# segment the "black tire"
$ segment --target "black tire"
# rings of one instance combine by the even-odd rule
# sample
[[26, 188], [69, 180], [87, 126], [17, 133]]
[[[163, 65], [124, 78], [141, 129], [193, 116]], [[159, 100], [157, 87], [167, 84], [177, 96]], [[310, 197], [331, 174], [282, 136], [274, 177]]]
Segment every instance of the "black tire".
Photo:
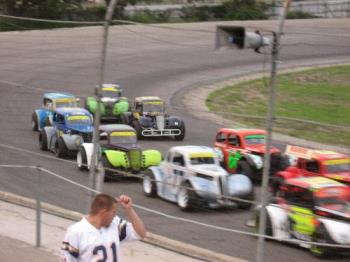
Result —
[[181, 125], [179, 129], [181, 130], [181, 134], [174, 137], [176, 139], [174, 140], [181, 141], [185, 138], [185, 136], [186, 131], [184, 123], [181, 121]]
[[[324, 225], [320, 224], [316, 230], [316, 231], [312, 237], [312, 242], [326, 243], [331, 244], [335, 244], [335, 243], [331, 238]], [[331, 256], [333, 252], [331, 248], [326, 246], [312, 245], [311, 244], [310, 251], [315, 257], [322, 258], [326, 258]]]
[[244, 200], [253, 201], [251, 202], [244, 202], [238, 201], [237, 204], [240, 209], [249, 209], [253, 206], [253, 202], [255, 199], [255, 197], [254, 186], [251, 191], [247, 196], [243, 197]]
[[[266, 212], [266, 225], [264, 234], [268, 236], [273, 236], [272, 226], [271, 219], [269, 215], [267, 209]], [[255, 233], [259, 234], [260, 217], [260, 210], [258, 210], [256, 215], [255, 222]]]
[[253, 181], [257, 180], [256, 179], [255, 174], [254, 176], [254, 171], [250, 164], [246, 161], [241, 161], [238, 163], [238, 167], [237, 169], [238, 173], [239, 173], [243, 174], [247, 176]]
[[79, 170], [84, 171], [84, 170], [88, 170], [87, 162], [87, 158], [85, 148], [81, 146], [78, 151], [77, 156], [77, 165], [79, 169]]
[[133, 122], [133, 126], [136, 131], [138, 138], [138, 139], [142, 139], [142, 128], [140, 123], [138, 122], [140, 121], [134, 120]]
[[111, 182], [112, 180], [113, 175], [113, 171], [110, 170], [114, 168], [113, 167], [108, 160], [106, 156], [107, 155], [103, 155], [101, 159], [102, 164], [104, 169], [104, 182]]
[[[196, 194], [194, 191], [193, 186], [188, 182], [184, 182], [186, 183], [182, 184], [177, 197], [177, 203], [181, 210], [184, 211], [190, 211], [194, 209], [196, 201]], [[181, 201], [182, 195], [180, 194], [186, 194], [187, 196], [187, 197], [186, 201], [182, 201], [186, 199], [182, 199]]]
[[40, 131], [39, 136], [39, 144], [40, 150], [47, 151], [48, 149], [47, 144], [48, 146], [47, 139], [47, 135], [44, 129]]
[[58, 137], [55, 147], [55, 155], [60, 158], [62, 158], [66, 156], [68, 152], [68, 150], [66, 146], [62, 137]]
[[39, 130], [38, 126], [39, 122], [37, 114], [34, 112], [32, 115], [32, 129], [33, 131], [37, 131]]
[[155, 179], [153, 172], [151, 170], [147, 170], [143, 179], [143, 190], [144, 194], [148, 197], [156, 197], [157, 193], [157, 191]]

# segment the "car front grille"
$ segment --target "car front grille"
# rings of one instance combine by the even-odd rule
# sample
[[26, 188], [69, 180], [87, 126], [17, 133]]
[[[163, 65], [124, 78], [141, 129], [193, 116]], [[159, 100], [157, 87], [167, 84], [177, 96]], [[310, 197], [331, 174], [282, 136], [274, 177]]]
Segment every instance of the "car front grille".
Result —
[[141, 150], [139, 149], [131, 149], [129, 152], [129, 160], [131, 168], [135, 171], [136, 171], [140, 170], [141, 166]]
[[219, 176], [218, 179], [219, 188], [220, 194], [224, 196], [227, 195], [228, 191], [227, 193], [227, 184], [226, 177], [224, 176]]
[[78, 135], [82, 137], [84, 142], [87, 143], [91, 143], [92, 141], [93, 134], [92, 132], [88, 133], [79, 132], [75, 131], [71, 131], [71, 134], [74, 135]]

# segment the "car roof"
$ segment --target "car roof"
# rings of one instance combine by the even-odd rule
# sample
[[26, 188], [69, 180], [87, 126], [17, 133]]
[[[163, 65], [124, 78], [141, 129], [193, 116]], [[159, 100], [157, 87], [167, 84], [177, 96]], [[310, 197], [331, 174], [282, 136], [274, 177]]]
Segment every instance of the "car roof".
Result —
[[135, 132], [135, 129], [132, 127], [128, 125], [120, 124], [109, 124], [105, 125], [100, 125], [99, 129], [100, 131], [110, 133], [116, 131], [130, 131]]
[[140, 97], [136, 97], [135, 99], [135, 102], [153, 101], [163, 101], [160, 97], [156, 96], [144, 96]]
[[324, 177], [319, 176], [316, 176], [312, 177], [300, 177], [286, 180], [286, 184], [289, 185], [293, 185], [312, 190], [330, 187], [341, 186], [345, 186], [343, 187], [347, 186], [343, 184], [334, 180]]
[[266, 131], [262, 129], [242, 129], [224, 128], [220, 128], [218, 132], [235, 133], [237, 133], [244, 136], [247, 135], [254, 135], [259, 134], [266, 135]]
[[189, 155], [195, 153], [211, 153], [215, 154], [215, 152], [212, 147], [204, 146], [186, 145], [188, 146], [176, 146], [171, 148], [170, 151], [172, 152], [176, 152], [181, 153], [185, 155]]
[[51, 99], [52, 100], [66, 98], [74, 98], [76, 97], [72, 94], [68, 93], [44, 93], [44, 97], [47, 98]]
[[90, 112], [83, 108], [77, 108], [79, 107], [74, 108], [68, 107], [61, 107], [63, 108], [58, 108], [54, 111], [56, 112], [63, 115], [87, 115], [91, 116]]
[[292, 145], [288, 145], [286, 149], [286, 154], [294, 155], [301, 158], [309, 159], [313, 159], [321, 161], [328, 160], [343, 158], [350, 158], [347, 155], [333, 151], [327, 150], [321, 150], [313, 149], [302, 147]]

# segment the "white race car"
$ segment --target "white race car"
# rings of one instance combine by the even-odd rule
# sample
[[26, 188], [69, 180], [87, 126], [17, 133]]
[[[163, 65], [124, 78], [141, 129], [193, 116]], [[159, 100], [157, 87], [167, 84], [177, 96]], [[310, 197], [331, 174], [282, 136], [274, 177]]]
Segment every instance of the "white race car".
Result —
[[[335, 251], [339, 252], [341, 251], [350, 252], [350, 187], [330, 179], [323, 177], [316, 176], [314, 177], [303, 177], [288, 179], [284, 183], [277, 194], [277, 203], [271, 203], [266, 206], [267, 216], [265, 234], [277, 238], [277, 240], [301, 240], [298, 245], [308, 248], [315, 256], [320, 257], [328, 256]], [[256, 232], [259, 227], [259, 212], [256, 212], [255, 219], [255, 224]], [[341, 245], [336, 247], [315, 244], [315, 242], [330, 244]], [[258, 206], [256, 211], [260, 211]]]
[[[251, 181], [247, 176], [239, 174], [230, 174], [220, 166], [218, 158], [213, 148], [202, 146], [177, 146], [169, 149], [165, 159], [159, 166], [154, 166], [149, 168], [144, 177], [143, 184], [143, 191], [148, 197], [158, 196], [172, 202], [176, 202], [182, 210], [189, 210], [199, 205], [205, 205], [214, 208], [222, 206], [230, 207], [235, 206], [243, 208], [250, 208], [254, 199], [254, 188]], [[244, 201], [240, 201], [234, 198], [240, 198]]]

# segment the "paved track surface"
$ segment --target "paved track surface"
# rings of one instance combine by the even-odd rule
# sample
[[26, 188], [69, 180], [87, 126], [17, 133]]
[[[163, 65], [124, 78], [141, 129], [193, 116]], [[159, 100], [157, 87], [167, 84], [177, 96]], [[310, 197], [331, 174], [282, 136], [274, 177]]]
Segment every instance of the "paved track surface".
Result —
[[[0, 164], [39, 165], [84, 185], [88, 185], [88, 174], [77, 170], [75, 165], [52, 158], [46, 158], [36, 154], [52, 157], [50, 153], [40, 151], [38, 147], [38, 134], [30, 130], [31, 111], [40, 106], [43, 90], [72, 92], [82, 97], [93, 93], [93, 87], [98, 81], [98, 69], [101, 43], [102, 29], [97, 27], [42, 31], [0, 33], [0, 113], [0, 144], [13, 146], [27, 151], [22, 151], [1, 147]], [[166, 28], [138, 26], [125, 26], [111, 28], [105, 78], [107, 82], [118, 82], [124, 89], [125, 95], [130, 98], [142, 95], [157, 95], [163, 97], [170, 106], [181, 106], [181, 95], [187, 90], [201, 85], [235, 77], [263, 71], [264, 55], [257, 54], [250, 50], [222, 52], [214, 52], [215, 23], [196, 23], [192, 24], [170, 25]], [[308, 20], [286, 21], [285, 32], [282, 43], [280, 68], [289, 68], [322, 64], [350, 62], [350, 19], [329, 19], [327, 20]], [[244, 259], [254, 260], [256, 247], [256, 238], [212, 229], [192, 224], [180, 222], [144, 211], [139, 211], [150, 231], [165, 236]], [[251, 216], [251, 212], [238, 210], [199, 210], [192, 213], [182, 213], [177, 206], [162, 200], [146, 198], [142, 192], [141, 185], [135, 181], [120, 181], [103, 185], [103, 191], [113, 194], [127, 193], [133, 197], [135, 203], [171, 215], [238, 230], [251, 230], [244, 225]], [[144, 148], [156, 148], [164, 152], [171, 146], [185, 144], [212, 145], [213, 137], [219, 126], [180, 109], [170, 108], [170, 112], [183, 117], [186, 123], [187, 135], [183, 143], [165, 139], [140, 142]], [[86, 210], [88, 192], [51, 176], [44, 176], [43, 181], [43, 194], [46, 202], [81, 212]], [[12, 192], [28, 197], [34, 197], [36, 179], [34, 170], [0, 168], [0, 190]], [[270, 241], [266, 245], [266, 261], [299, 261], [303, 259], [310, 261], [317, 261], [306, 250]], [[276, 30], [278, 21], [259, 21], [255, 22], [238, 22], [234, 24], [267, 31]], [[345, 257], [335, 257], [331, 261], [346, 261]], [[269, 61], [265, 68], [269, 73]], [[275, 141], [278, 146], [284, 145]]]

